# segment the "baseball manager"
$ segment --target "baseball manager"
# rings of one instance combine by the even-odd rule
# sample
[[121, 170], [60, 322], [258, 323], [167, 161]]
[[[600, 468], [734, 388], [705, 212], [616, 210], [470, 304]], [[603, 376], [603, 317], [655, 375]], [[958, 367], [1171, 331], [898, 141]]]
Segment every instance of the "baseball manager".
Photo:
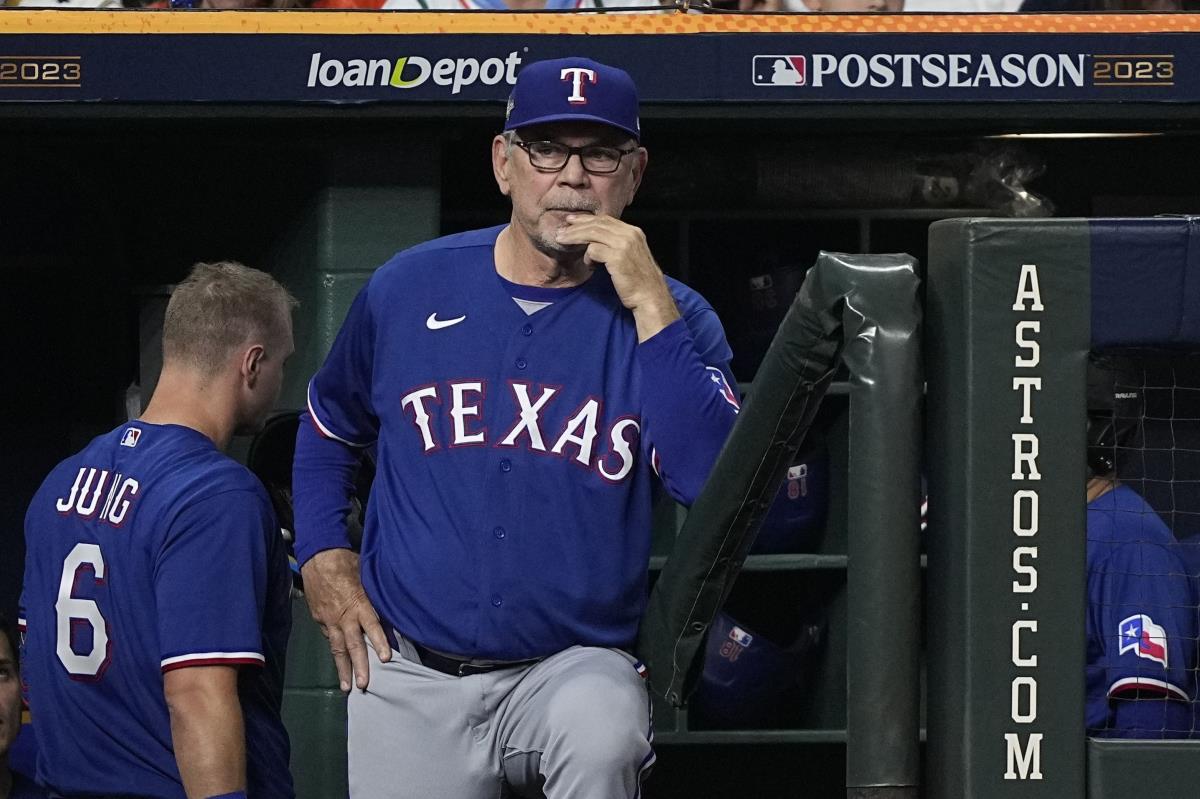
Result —
[[[349, 785], [353, 798], [466, 799], [518, 795], [596, 799], [639, 796], [642, 778], [654, 760], [649, 702], [641, 666], [630, 653], [646, 598], [652, 498], [659, 485], [678, 501], [690, 504], [703, 484], [737, 413], [728, 343], [714, 311], [697, 293], [661, 273], [641, 230], [619, 219], [641, 185], [649, 157], [640, 142], [637, 90], [626, 72], [581, 57], [531, 63], [518, 75], [502, 132], [490, 143], [494, 177], [513, 207], [509, 224], [444, 237], [401, 252], [376, 271], [354, 302], [323, 366], [309, 384], [308, 417], [299, 429], [294, 470], [298, 552], [311, 611], [329, 639], [343, 689], [349, 692]], [[349, 550], [343, 522], [359, 453], [374, 443], [378, 460], [360, 556]]]

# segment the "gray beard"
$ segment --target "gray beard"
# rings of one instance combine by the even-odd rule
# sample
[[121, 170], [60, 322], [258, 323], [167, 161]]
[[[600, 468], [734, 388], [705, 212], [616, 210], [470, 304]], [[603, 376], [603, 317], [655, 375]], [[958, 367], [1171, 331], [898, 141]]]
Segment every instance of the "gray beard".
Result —
[[540, 252], [558, 261], [567, 260], [576, 260], [582, 257], [588, 245], [565, 245], [551, 239], [547, 239], [541, 236], [537, 236], [532, 239], [533, 246]]

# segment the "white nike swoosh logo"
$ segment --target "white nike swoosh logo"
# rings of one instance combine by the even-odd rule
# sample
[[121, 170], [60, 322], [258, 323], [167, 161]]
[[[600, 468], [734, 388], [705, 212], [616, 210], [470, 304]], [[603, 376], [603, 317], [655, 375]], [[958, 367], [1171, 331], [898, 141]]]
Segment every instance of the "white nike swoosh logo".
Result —
[[436, 313], [431, 313], [426, 321], [427, 328], [431, 330], [437, 330], [452, 326], [461, 322], [467, 319], [465, 315], [457, 317], [452, 319], [440, 320], [436, 318]]

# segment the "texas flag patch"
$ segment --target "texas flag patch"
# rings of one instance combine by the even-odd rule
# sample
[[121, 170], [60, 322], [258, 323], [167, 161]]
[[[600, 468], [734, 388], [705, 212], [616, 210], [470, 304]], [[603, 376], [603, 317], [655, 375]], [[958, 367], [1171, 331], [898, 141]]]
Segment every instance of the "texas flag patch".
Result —
[[726, 379], [724, 373], [717, 367], [710, 366], [706, 367], [710, 374], [710, 379], [715, 385], [719, 394], [724, 398], [727, 403], [733, 407], [735, 411], [740, 410], [740, 404], [736, 395], [732, 388]]
[[1139, 657], [1159, 662], [1165, 669], [1168, 664], [1167, 634], [1164, 628], [1153, 621], [1148, 615], [1138, 614], [1126, 618], [1119, 624], [1120, 656], [1131, 651]]

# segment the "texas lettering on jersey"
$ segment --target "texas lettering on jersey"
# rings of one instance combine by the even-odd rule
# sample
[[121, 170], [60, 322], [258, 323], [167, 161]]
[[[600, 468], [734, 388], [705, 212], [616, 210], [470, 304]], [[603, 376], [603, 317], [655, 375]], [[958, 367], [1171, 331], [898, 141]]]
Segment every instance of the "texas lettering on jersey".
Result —
[[[486, 418], [487, 384], [481, 380], [452, 380], [413, 389], [402, 395], [401, 405], [418, 434], [422, 451], [427, 454], [441, 449], [471, 446], [522, 447], [534, 452], [562, 456], [594, 470], [606, 481], [618, 482], [628, 477], [634, 465], [640, 437], [639, 419], [628, 416], [619, 417], [606, 427], [603, 438], [604, 451], [596, 455], [601, 422], [602, 400], [592, 395], [583, 401], [565, 421], [547, 428], [543, 426], [543, 416], [560, 398], [562, 388], [512, 380], [508, 381], [505, 390], [515, 410], [514, 417], [500, 434], [492, 434], [482, 420]], [[449, 423], [442, 428], [452, 430], [448, 441], [442, 441], [431, 418], [441, 412]]]
[[[494, 251], [503, 226], [448, 236], [404, 251], [376, 271], [355, 299], [328, 355], [308, 386], [309, 425], [300, 429], [357, 448], [376, 446], [377, 469], [363, 534], [363, 586], [379, 614], [406, 636], [443, 652], [512, 660], [543, 656], [578, 643], [621, 647], [633, 642], [645, 600], [654, 500], [659, 489], [684, 505], [695, 501], [738, 407], [727, 368], [731, 355], [717, 316], [700, 294], [667, 277], [680, 318], [645, 341], [603, 268], [577, 287], [518, 286], [498, 274]], [[346, 545], [335, 498], [321, 492], [342, 477], [320, 477], [324, 463], [352, 471], [352, 459], [297, 436], [297, 476], [311, 488], [297, 487], [297, 556]], [[528, 563], [554, 563], [530, 580]]]

